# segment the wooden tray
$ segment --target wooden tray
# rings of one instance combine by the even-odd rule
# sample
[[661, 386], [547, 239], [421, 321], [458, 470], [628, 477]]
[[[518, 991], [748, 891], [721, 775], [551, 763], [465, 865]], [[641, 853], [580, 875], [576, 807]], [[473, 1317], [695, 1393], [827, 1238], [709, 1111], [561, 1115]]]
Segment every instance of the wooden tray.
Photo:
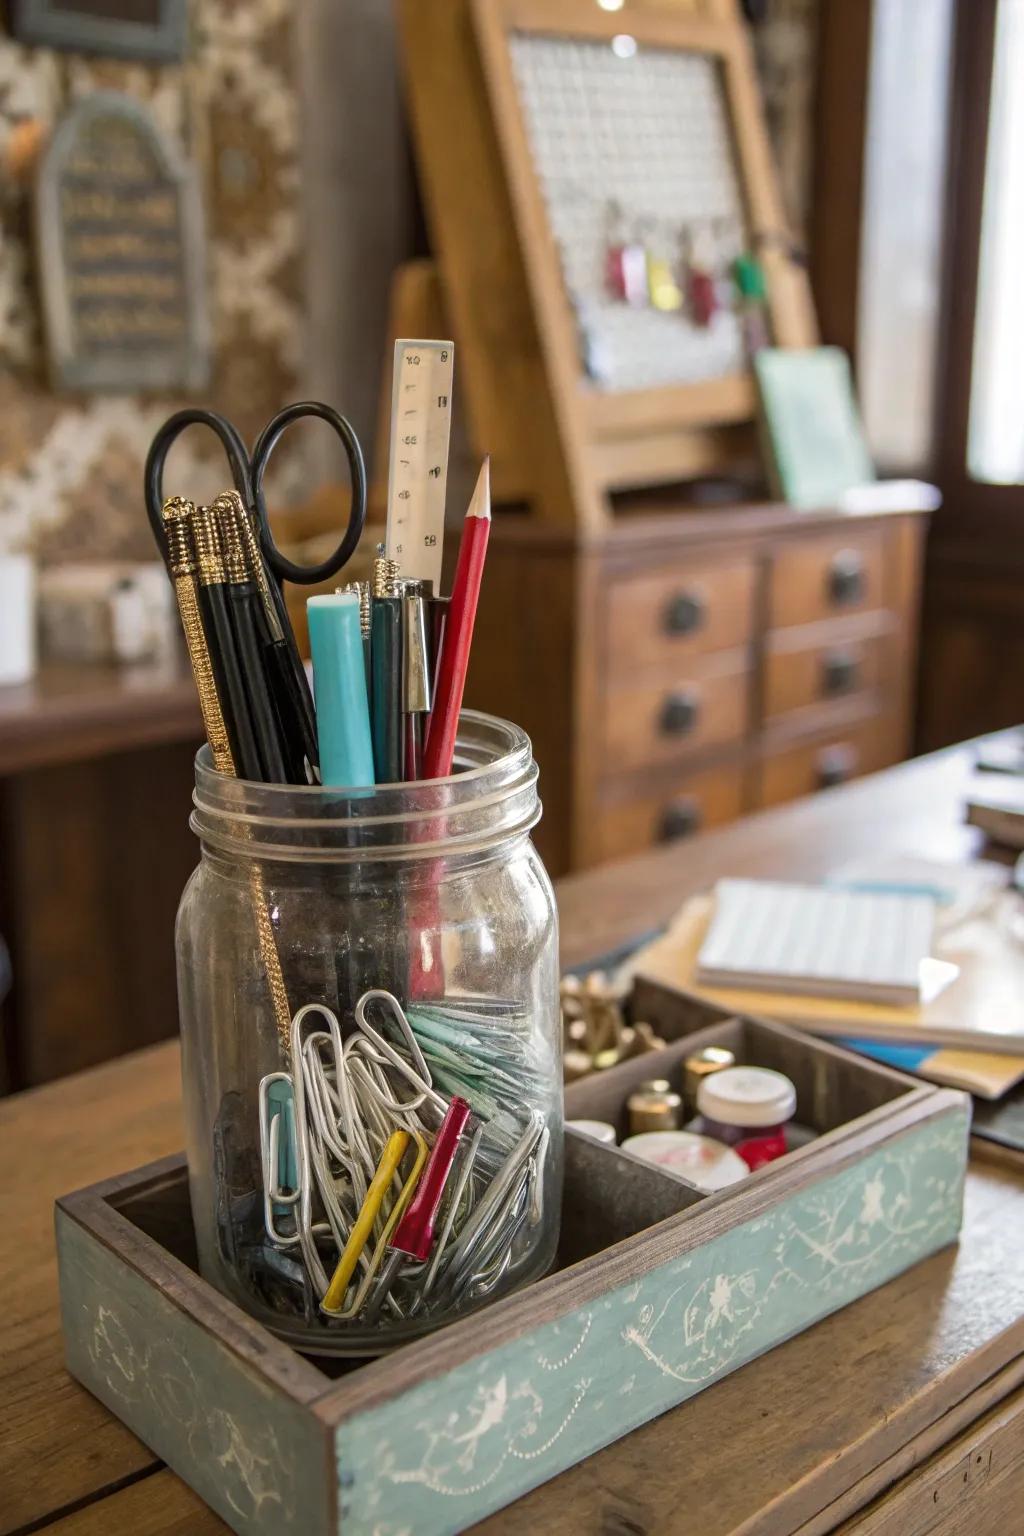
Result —
[[[744, 1059], [781, 1067], [797, 1082], [799, 1119], [822, 1133], [818, 1140], [713, 1197], [620, 1151], [568, 1132], [562, 1244], [555, 1272], [527, 1289], [376, 1362], [313, 1362], [281, 1343], [198, 1277], [184, 1159], [175, 1157], [60, 1199], [56, 1215], [62, 1310], [69, 1369], [238, 1531], [431, 1536], [471, 1524], [954, 1240], [959, 1227], [970, 1113], [965, 1095], [919, 1086], [891, 1071], [766, 1022], [728, 1019], [700, 1002], [645, 985], [636, 1003], [675, 1043], [658, 1056], [658, 1073], [671, 1076], [691, 1047], [716, 1040], [739, 1047]], [[635, 1080], [652, 1075], [650, 1056], [573, 1086], [566, 1094], [569, 1114], [617, 1118]]]

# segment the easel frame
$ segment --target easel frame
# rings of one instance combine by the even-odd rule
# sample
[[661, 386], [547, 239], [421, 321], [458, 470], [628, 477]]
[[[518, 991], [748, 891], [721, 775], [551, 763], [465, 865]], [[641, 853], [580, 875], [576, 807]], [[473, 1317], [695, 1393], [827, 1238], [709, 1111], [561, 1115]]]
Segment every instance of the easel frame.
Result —
[[[511, 33], [611, 43], [614, 36], [627, 31], [640, 45], [706, 55], [720, 66], [746, 220], [752, 231], [777, 237], [783, 233], [783, 216], [758, 100], [746, 35], [737, 21], [675, 12], [640, 3], [616, 12], [603, 11], [588, 0], [473, 0], [473, 17], [507, 177], [527, 279], [540, 322], [539, 331], [567, 436], [578, 441], [591, 473], [603, 491], [636, 482], [640, 444], [648, 482], [687, 474], [690, 456], [676, 445], [680, 428], [722, 425], [752, 420], [756, 409], [755, 385], [749, 369], [704, 382], [607, 393], [594, 388], [582, 373], [572, 316], [561, 280], [559, 258], [535, 170], [509, 50]], [[805, 346], [815, 335], [806, 281], [782, 252], [770, 244], [763, 252], [773, 336], [779, 345]]]
[[751, 454], [756, 405], [753, 377], [746, 372], [702, 383], [605, 394], [594, 389], [583, 373], [574, 325], [530, 149], [509, 50], [509, 34], [518, 29], [549, 36], [607, 39], [628, 31], [641, 43], [712, 55], [721, 62], [747, 226], [779, 236], [760, 252], [768, 279], [772, 333], [781, 346], [813, 346], [818, 338], [807, 277], [784, 250], [785, 226], [750, 46], [735, 0], [627, 0], [619, 12], [602, 12], [592, 0], [397, 0], [416, 151], [443, 294], [459, 356], [460, 377], [474, 449], [490, 453], [496, 502], [528, 502], [538, 520], [598, 535], [613, 523], [612, 492], [725, 472]]

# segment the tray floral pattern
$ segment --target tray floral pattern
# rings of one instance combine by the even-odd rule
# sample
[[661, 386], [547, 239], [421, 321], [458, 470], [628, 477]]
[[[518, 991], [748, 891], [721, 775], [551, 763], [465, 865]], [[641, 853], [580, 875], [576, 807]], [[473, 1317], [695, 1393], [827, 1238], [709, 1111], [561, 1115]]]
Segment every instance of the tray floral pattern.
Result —
[[886, 1144], [835, 1175], [810, 1185], [769, 1211], [562, 1318], [406, 1393], [402, 1399], [339, 1426], [337, 1446], [343, 1529], [372, 1536], [408, 1536], [458, 1531], [874, 1288], [955, 1239], [960, 1228], [968, 1126], [966, 1112], [956, 1110]]

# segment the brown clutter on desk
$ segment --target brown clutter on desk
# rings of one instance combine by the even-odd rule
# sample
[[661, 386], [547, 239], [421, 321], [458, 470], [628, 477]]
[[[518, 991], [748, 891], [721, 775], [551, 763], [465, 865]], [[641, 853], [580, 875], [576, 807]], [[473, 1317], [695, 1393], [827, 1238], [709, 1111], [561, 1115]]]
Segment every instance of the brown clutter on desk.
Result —
[[567, 1083], [627, 1060], [659, 1050], [664, 1044], [645, 1021], [627, 1023], [623, 1007], [631, 989], [598, 971], [583, 978], [573, 975], [563, 976], [560, 987], [563, 1019], [563, 1075]]

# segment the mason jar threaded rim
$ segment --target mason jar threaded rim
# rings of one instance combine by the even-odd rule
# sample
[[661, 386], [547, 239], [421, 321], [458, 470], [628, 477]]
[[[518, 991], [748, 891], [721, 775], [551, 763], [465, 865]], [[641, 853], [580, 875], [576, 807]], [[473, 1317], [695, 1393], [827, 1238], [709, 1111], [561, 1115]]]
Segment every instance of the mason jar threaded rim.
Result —
[[537, 791], [538, 773], [527, 733], [509, 721], [476, 711], [461, 711], [454, 759], [460, 770], [445, 778], [354, 788], [269, 784], [230, 777], [213, 768], [209, 747], [204, 745], [196, 755], [191, 827], [203, 845], [243, 861], [350, 863], [383, 860], [418, 860], [486, 853], [530, 832], [542, 814]]

